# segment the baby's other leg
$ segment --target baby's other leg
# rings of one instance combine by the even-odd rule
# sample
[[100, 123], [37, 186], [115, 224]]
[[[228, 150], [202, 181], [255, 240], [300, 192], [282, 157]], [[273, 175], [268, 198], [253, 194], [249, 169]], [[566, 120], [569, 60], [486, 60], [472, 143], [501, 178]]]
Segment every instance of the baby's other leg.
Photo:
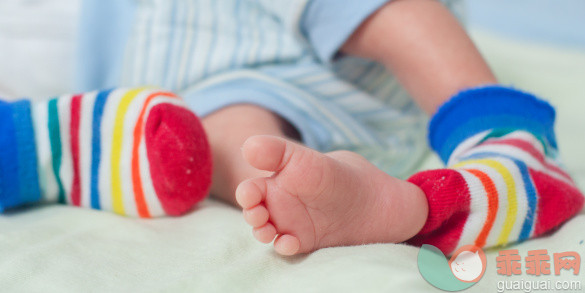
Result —
[[146, 218], [169, 215], [178, 216], [187, 213], [208, 194], [211, 178], [211, 155], [204, 131], [198, 117], [186, 108], [179, 98], [172, 93], [146, 88], [120, 89], [70, 95], [64, 95], [45, 101], [22, 100], [13, 102], [0, 101], [0, 211], [40, 202], [58, 202], [71, 205], [115, 212], [122, 215]]
[[261, 107], [249, 104], [238, 104], [221, 109], [202, 119], [202, 123], [208, 137], [212, 150], [214, 168], [211, 191], [211, 195], [230, 203], [236, 206], [235, 191], [238, 184], [249, 178], [270, 176], [272, 172], [255, 169], [246, 162], [241, 154], [241, 147], [247, 138], [254, 135], [270, 135], [280, 137], [286, 137], [299, 140], [299, 135], [291, 125], [274, 113]]

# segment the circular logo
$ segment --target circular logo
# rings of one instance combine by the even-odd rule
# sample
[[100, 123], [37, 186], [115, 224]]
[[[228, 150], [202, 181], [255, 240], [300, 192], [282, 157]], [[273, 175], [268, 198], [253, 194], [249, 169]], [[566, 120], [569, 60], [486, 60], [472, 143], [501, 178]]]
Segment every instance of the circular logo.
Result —
[[485, 254], [481, 248], [473, 245], [466, 245], [461, 247], [454, 252], [449, 262], [442, 252], [436, 247], [431, 245], [425, 244], [421, 248], [418, 254], [418, 264], [419, 270], [424, 279], [432, 285], [440, 289], [447, 291], [459, 291], [470, 287], [480, 280], [485, 272], [487, 262]]

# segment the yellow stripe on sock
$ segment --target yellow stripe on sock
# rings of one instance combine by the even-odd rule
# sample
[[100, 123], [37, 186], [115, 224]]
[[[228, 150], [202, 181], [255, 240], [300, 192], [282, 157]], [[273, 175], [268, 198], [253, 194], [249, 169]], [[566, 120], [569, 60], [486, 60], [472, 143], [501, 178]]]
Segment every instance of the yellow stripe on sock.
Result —
[[502, 245], [508, 242], [508, 239], [515, 222], [517, 213], [517, 198], [514, 178], [507, 168], [501, 163], [495, 160], [489, 159], [480, 159], [476, 160], [470, 160], [458, 163], [451, 168], [458, 168], [473, 164], [480, 164], [485, 165], [494, 169], [502, 176], [506, 185], [507, 189], [508, 208], [504, 225], [497, 241], [496, 245]]
[[114, 122], [111, 163], [112, 204], [113, 212], [121, 215], [125, 215], [125, 211], [122, 197], [123, 195], [120, 172], [120, 164], [123, 141], [124, 119], [131, 103], [134, 99], [144, 88], [139, 88], [130, 90], [123, 96], [118, 106]]

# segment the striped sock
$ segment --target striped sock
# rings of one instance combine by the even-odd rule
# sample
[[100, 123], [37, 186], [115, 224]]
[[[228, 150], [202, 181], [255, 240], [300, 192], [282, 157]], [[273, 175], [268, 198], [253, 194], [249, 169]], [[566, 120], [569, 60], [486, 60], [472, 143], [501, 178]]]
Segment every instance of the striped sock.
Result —
[[409, 181], [419, 186], [426, 193], [429, 204], [429, 216], [426, 224], [416, 237], [408, 241], [415, 245], [432, 244], [448, 254], [463, 245], [473, 244], [479, 247], [491, 247], [524, 240], [541, 235], [559, 226], [581, 210], [584, 202], [583, 195], [567, 173], [561, 168], [557, 158], [557, 152], [553, 129], [554, 119], [554, 108], [528, 94], [502, 87], [487, 87], [462, 92], [442, 107], [431, 121], [429, 136], [433, 147], [450, 168], [420, 172], [412, 176]]
[[167, 215], [180, 215], [186, 213], [207, 194], [211, 181], [211, 154], [203, 128], [198, 118], [184, 106], [181, 100], [171, 93], [148, 89], [117, 89], [76, 95], [68, 95], [37, 103], [24, 100], [9, 103], [0, 100], [0, 211], [39, 201], [56, 202], [111, 211], [121, 215], [136, 216], [146, 218]]

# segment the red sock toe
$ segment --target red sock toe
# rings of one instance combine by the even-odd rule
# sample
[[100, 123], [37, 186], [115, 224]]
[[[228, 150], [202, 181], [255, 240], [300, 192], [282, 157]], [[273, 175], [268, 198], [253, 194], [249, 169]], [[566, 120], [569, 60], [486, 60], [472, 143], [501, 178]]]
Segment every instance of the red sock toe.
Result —
[[[539, 236], [560, 225], [565, 221], [567, 217], [571, 217], [579, 212], [583, 206], [585, 199], [579, 190], [575, 187], [552, 177], [542, 172], [531, 170], [530, 174], [534, 182], [537, 192], [541, 195], [538, 202], [538, 217], [535, 224], [534, 236]], [[559, 214], [567, 216], [565, 217], [558, 216]]]
[[178, 216], [187, 212], [207, 195], [211, 186], [212, 170], [212, 162], [211, 151], [202, 124], [196, 115], [187, 109], [170, 104], [160, 104], [153, 107], [150, 112], [145, 127], [145, 138], [147, 153], [153, 185], [164, 210], [168, 215]]

